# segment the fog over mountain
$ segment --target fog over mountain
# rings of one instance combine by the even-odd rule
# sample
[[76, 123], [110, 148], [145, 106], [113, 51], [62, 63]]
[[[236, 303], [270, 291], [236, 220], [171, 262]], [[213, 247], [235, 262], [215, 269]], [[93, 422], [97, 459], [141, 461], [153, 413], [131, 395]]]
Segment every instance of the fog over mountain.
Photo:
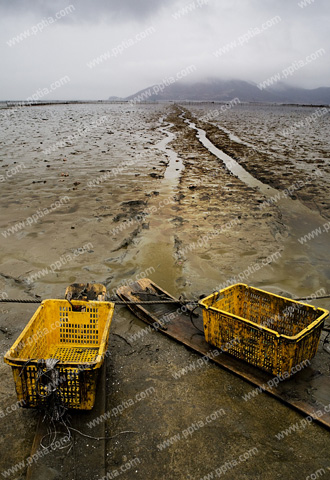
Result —
[[[194, 83], [182, 82], [175, 82], [168, 85], [160, 84], [151, 86], [132, 94], [123, 100], [132, 101], [136, 103], [143, 101], [188, 101], [225, 102], [237, 98], [242, 102], [267, 102], [284, 103], [326, 105], [330, 104], [330, 87], [322, 87], [314, 89], [306, 89], [287, 85], [283, 83], [276, 83], [272, 86], [265, 88], [253, 83], [240, 80], [232, 80], [228, 81], [219, 79], [210, 79], [203, 81]], [[115, 100], [115, 96], [109, 98]]]

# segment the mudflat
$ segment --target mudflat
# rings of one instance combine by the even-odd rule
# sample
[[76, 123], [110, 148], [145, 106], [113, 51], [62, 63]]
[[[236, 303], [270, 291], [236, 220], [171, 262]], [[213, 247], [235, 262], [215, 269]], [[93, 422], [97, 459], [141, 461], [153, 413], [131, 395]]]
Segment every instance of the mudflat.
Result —
[[[118, 286], [147, 276], [176, 296], [195, 298], [239, 281], [277, 293], [295, 297], [311, 297], [308, 302], [327, 309], [328, 299], [312, 300], [329, 292], [329, 147], [323, 131], [329, 127], [328, 115], [309, 126], [311, 131], [294, 130], [295, 140], [290, 142], [282, 131], [308, 112], [295, 108], [236, 106], [219, 114], [215, 105], [153, 105], [101, 104], [97, 105], [65, 105], [23, 108], [1, 112], [1, 146], [0, 293], [3, 298], [62, 298], [67, 284], [93, 281], [104, 283], [112, 297]], [[229, 479], [302, 479], [321, 469], [328, 473], [329, 432], [316, 425], [300, 423], [303, 417], [262, 393], [248, 402], [243, 397], [252, 390], [250, 385], [211, 364], [197, 366], [199, 356], [155, 332], [141, 333], [145, 325], [123, 307], [117, 307], [110, 335], [106, 390], [107, 410], [113, 413], [105, 420], [108, 436], [120, 435], [107, 442], [107, 472], [120, 472], [123, 478], [193, 479], [212, 478], [222, 475]], [[4, 478], [24, 478], [38, 416], [37, 412], [17, 408], [11, 369], [2, 362], [0, 396], [1, 423], [1, 471]], [[0, 338], [2, 355], [11, 346], [35, 311], [36, 305], [0, 304]], [[313, 365], [329, 375], [329, 356], [321, 346]], [[61, 465], [47, 471], [47, 478], [61, 479]], [[278, 433], [295, 424], [298, 429], [278, 439]], [[94, 440], [88, 439], [83, 456], [86, 461]], [[178, 378], [176, 372], [193, 363], [191, 370]], [[218, 150], [228, 155], [227, 163], [218, 157]], [[85, 434], [93, 435], [93, 429], [86, 424]], [[15, 472], [8, 470], [22, 462]], [[207, 139], [215, 148], [208, 148]], [[121, 469], [131, 461], [130, 468]]]

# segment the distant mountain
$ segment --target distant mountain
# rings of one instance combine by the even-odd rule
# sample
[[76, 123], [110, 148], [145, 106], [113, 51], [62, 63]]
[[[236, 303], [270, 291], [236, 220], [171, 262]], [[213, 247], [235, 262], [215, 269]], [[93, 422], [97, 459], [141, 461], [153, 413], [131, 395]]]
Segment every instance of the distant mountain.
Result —
[[195, 83], [175, 82], [167, 86], [163, 84], [155, 85], [149, 87], [125, 98], [124, 100], [131, 101], [138, 103], [142, 101], [190, 101], [225, 102], [237, 97], [242, 102], [266, 102], [303, 104], [326, 105], [330, 104], [330, 87], [322, 87], [314, 89], [307, 89], [289, 86], [281, 82], [275, 83], [274, 86], [260, 89], [257, 84], [239, 80], [234, 80], [226, 81], [219, 79], [211, 79]]

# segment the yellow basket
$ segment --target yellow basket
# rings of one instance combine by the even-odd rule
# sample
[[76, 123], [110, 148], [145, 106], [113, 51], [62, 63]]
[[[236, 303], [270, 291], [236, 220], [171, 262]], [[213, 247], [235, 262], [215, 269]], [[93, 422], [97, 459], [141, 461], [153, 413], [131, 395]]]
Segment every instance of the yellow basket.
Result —
[[199, 302], [203, 310], [204, 333], [207, 342], [233, 355], [275, 375], [285, 374], [285, 379], [295, 372], [297, 365], [303, 364], [302, 368], [308, 365], [308, 361], [314, 357], [317, 350], [321, 332], [325, 319], [330, 313], [326, 310], [318, 308], [242, 284], [235, 284], [205, 298]]
[[[103, 363], [107, 349], [110, 327], [114, 310], [114, 304], [109, 302], [53, 300], [44, 300], [4, 358], [5, 362], [12, 366], [13, 373], [18, 400], [22, 402], [23, 407], [36, 407], [47, 403], [49, 395], [55, 388], [61, 403], [68, 408], [89, 410], [93, 408], [95, 397], [97, 378], [99, 370]], [[55, 359], [59, 360], [53, 370], [49, 370], [49, 360], [46, 365], [45, 359]]]

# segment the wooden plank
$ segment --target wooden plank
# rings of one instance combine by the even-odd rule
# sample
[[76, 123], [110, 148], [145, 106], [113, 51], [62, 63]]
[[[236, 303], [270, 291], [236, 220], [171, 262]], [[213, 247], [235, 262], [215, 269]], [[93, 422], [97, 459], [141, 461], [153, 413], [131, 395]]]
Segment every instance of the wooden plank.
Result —
[[[119, 287], [117, 294], [123, 301], [134, 301], [156, 299], [156, 294], [162, 295], [166, 299], [176, 300], [178, 304], [170, 305], [163, 305], [161, 312], [158, 316], [150, 305], [128, 305], [129, 309], [139, 318], [151, 326], [154, 322], [166, 323], [166, 327], [156, 326], [160, 332], [192, 349], [216, 363], [222, 368], [242, 378], [258, 388], [260, 387], [266, 392], [287, 405], [305, 415], [313, 417], [315, 421], [325, 427], [330, 429], [330, 414], [323, 409], [329, 406], [330, 398], [330, 377], [326, 374], [309, 366], [294, 375], [289, 379], [280, 382], [276, 387], [270, 388], [267, 384], [273, 376], [249, 364], [219, 350], [206, 342], [204, 336], [200, 331], [203, 331], [202, 312], [198, 306], [198, 318], [193, 318], [194, 326], [189, 315], [180, 311], [182, 304], [174, 297], [148, 279], [142, 279], [130, 286]], [[166, 316], [172, 313], [171, 321], [166, 321]], [[140, 295], [147, 292], [149, 295]], [[313, 392], [312, 396], [309, 392]]]

